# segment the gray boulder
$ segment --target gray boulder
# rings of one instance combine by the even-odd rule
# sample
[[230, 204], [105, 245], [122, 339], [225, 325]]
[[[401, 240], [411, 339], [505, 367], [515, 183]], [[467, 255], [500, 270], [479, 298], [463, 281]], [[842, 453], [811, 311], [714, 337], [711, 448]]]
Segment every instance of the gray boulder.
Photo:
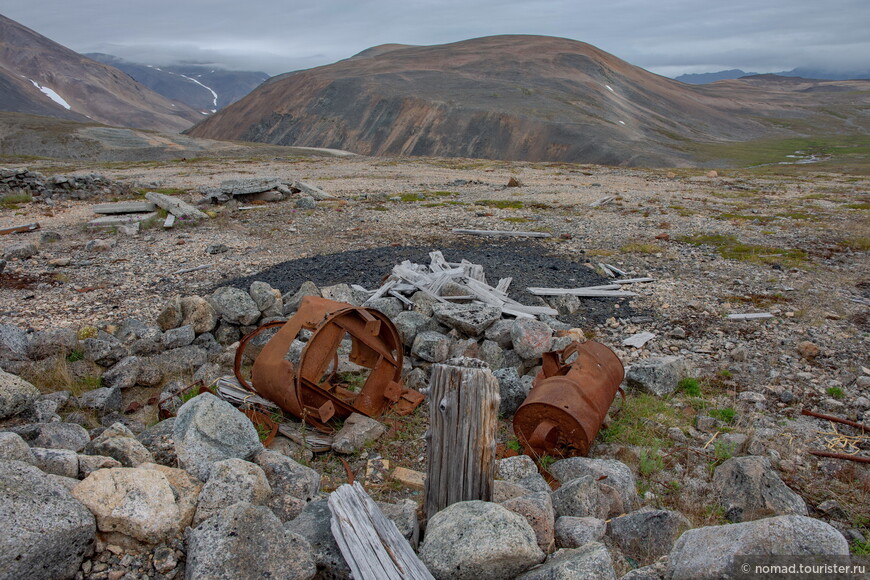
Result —
[[27, 356], [32, 360], [40, 360], [55, 356], [66, 356], [77, 348], [78, 344], [77, 334], [72, 328], [54, 328], [41, 331], [34, 332], [30, 337], [27, 348]]
[[417, 502], [407, 499], [395, 504], [380, 502], [375, 502], [386, 517], [395, 523], [399, 533], [408, 540], [412, 547], [416, 550], [418, 546], [420, 530], [419, 521], [417, 517]]
[[[496, 342], [485, 339], [479, 344], [479, 353], [478, 357], [482, 360], [492, 369], [500, 369], [505, 367], [505, 358], [503, 349]], [[505, 402], [503, 398], [501, 402]]]
[[231, 578], [235, 580], [259, 580], [263, 578], [279, 578], [289, 580], [311, 580], [317, 571], [311, 555], [311, 547], [301, 536], [286, 532], [278, 518], [265, 507], [255, 506], [245, 502], [240, 502], [230, 506], [194, 529], [188, 529], [186, 533], [187, 556], [185, 577], [189, 579], [214, 580]]
[[728, 459], [716, 468], [713, 478], [713, 487], [718, 494], [728, 520], [734, 522], [746, 521], [774, 515], [808, 515], [806, 504], [801, 497], [785, 485], [773, 469], [768, 458], [761, 456], [747, 456]]
[[151, 453], [155, 463], [170, 467], [177, 467], [177, 456], [175, 451], [174, 430], [175, 418], [171, 417], [147, 428], [141, 433], [137, 435], [137, 438], [145, 447]]
[[333, 451], [343, 454], [351, 454], [356, 452], [364, 446], [367, 442], [376, 440], [386, 432], [386, 426], [376, 420], [357, 413], [352, 413], [345, 421], [342, 427], [335, 435], [332, 447]]
[[168, 300], [161, 312], [159, 313], [156, 321], [161, 330], [165, 331], [176, 327], [182, 324], [181, 298], [176, 296]]
[[348, 580], [351, 576], [350, 569], [341, 553], [340, 549], [331, 532], [331, 524], [332, 516], [328, 506], [328, 499], [309, 502], [298, 517], [284, 525], [285, 531], [303, 537], [311, 547], [309, 549], [316, 565], [319, 579], [328, 580]]
[[404, 312], [404, 304], [399, 300], [392, 297], [379, 297], [365, 302], [365, 306], [379, 311], [386, 315], [389, 318], [394, 321], [397, 316]]
[[554, 523], [555, 517], [551, 497], [549, 491], [541, 491], [500, 502], [502, 506], [524, 517], [534, 531], [537, 542], [542, 551], [546, 553], [554, 542]]
[[552, 499], [556, 516], [593, 517], [606, 520], [610, 510], [610, 503], [607, 497], [601, 490], [595, 477], [587, 475], [563, 483], [561, 487], [552, 494]]
[[518, 577], [517, 580], [617, 580], [610, 555], [605, 545], [597, 542], [591, 542], [575, 549], [561, 549], [554, 553], [545, 563]]
[[418, 333], [414, 340], [411, 351], [412, 355], [429, 362], [439, 363], [444, 361], [448, 358], [450, 347], [450, 339], [446, 336], [436, 331], [424, 331]]
[[21, 242], [10, 245], [3, 250], [3, 260], [21, 259], [19, 260], [27, 259], [36, 255], [39, 251], [37, 245], [31, 242]]
[[533, 530], [524, 518], [497, 504], [480, 501], [468, 501], [452, 504], [429, 519], [424, 541], [419, 551], [420, 558], [436, 579], [477, 580], [490, 580], [514, 578], [534, 565], [543, 561], [545, 556], [539, 547]]
[[192, 344], [196, 336], [193, 326], [189, 325], [184, 325], [173, 329], [167, 330], [162, 337], [162, 343], [165, 349], [174, 349], [184, 347]]
[[15, 375], [0, 370], [0, 420], [17, 415], [27, 410], [36, 400], [40, 396], [40, 392], [34, 385]]
[[421, 328], [425, 326], [429, 320], [426, 316], [416, 311], [403, 311], [394, 317], [392, 320], [401, 338], [404, 345], [408, 347], [412, 346], [417, 335]]
[[123, 401], [123, 399], [120, 387], [101, 387], [84, 393], [76, 399], [77, 405], [82, 409], [91, 410], [96, 411], [101, 414], [105, 414], [114, 411], [120, 411]]
[[165, 376], [177, 374], [191, 373], [197, 369], [208, 361], [208, 353], [203, 349], [196, 346], [191, 345], [165, 351], [155, 356], [151, 359], [155, 364], [159, 366]]
[[309, 501], [316, 497], [320, 489], [321, 477], [318, 472], [295, 461], [292, 458], [272, 450], [263, 450], [255, 455], [253, 461], [262, 468], [275, 494], [285, 494], [305, 501]]
[[24, 439], [16, 433], [10, 432], [0, 432], [0, 460], [5, 461], [21, 461], [26, 463], [33, 464], [35, 460], [30, 447]]
[[503, 319], [495, 322], [487, 328], [484, 334], [486, 339], [494, 342], [504, 349], [512, 348], [511, 330], [515, 321], [508, 319]]
[[73, 451], [66, 449], [48, 449], [35, 447], [30, 449], [34, 458], [33, 465], [46, 473], [69, 478], [77, 478], [79, 473], [78, 455]]
[[505, 416], [512, 416], [527, 397], [532, 387], [533, 378], [525, 376], [520, 377], [515, 367], [508, 367], [493, 371], [493, 375], [498, 379], [501, 399], [499, 409], [499, 413]]
[[302, 283], [297, 291], [292, 294], [288, 293], [283, 296], [284, 308], [283, 314], [286, 316], [292, 315], [298, 309], [302, 299], [307, 296], [313, 296], [322, 297], [322, 294], [319, 288], [311, 281], [307, 281]]
[[89, 510], [71, 496], [68, 490], [42, 471], [26, 463], [15, 461], [0, 461], [0, 519], [3, 523], [3, 533], [0, 537], [0, 574], [4, 578], [19, 580], [41, 580], [47, 578], [70, 578], [75, 576], [92, 545], [96, 530], [95, 519]]
[[516, 455], [518, 456], [504, 458], [496, 462], [496, 477], [499, 479], [514, 482], [539, 474], [538, 469], [533, 460], [528, 455]]
[[173, 428], [173, 433], [179, 465], [204, 482], [208, 479], [212, 463], [231, 458], [249, 459], [263, 448], [256, 430], [250, 420], [228, 403], [207, 392], [193, 398], [180, 407]]
[[641, 509], [611, 520], [608, 526], [607, 533], [616, 543], [625, 555], [637, 560], [643, 565], [651, 564], [660, 557], [669, 553], [677, 537], [691, 527], [691, 522], [681, 513], [669, 510], [649, 509]]
[[28, 341], [27, 334], [21, 329], [12, 325], [0, 324], [0, 365], [5, 369], [16, 371], [26, 368]]
[[253, 281], [249, 289], [249, 294], [263, 316], [267, 317], [283, 315], [283, 300], [279, 291], [271, 287], [268, 283], [260, 281]]
[[622, 462], [611, 459], [594, 459], [583, 457], [573, 457], [554, 462], [550, 467], [549, 472], [562, 483], [584, 476], [591, 476], [597, 481], [613, 488], [618, 492], [622, 502], [623, 512], [630, 512], [639, 502], [635, 478], [630, 468]]
[[555, 540], [557, 548], [577, 548], [589, 542], [596, 542], [604, 537], [607, 527], [605, 520], [588, 517], [584, 517], [563, 516], [557, 518], [555, 524]]
[[638, 389], [659, 396], [663, 396], [674, 392], [677, 388], [679, 381], [690, 374], [690, 367], [685, 358], [674, 356], [666, 356], [664, 357], [654, 357], [640, 361], [631, 365], [626, 371], [625, 381], [629, 388]]
[[321, 293], [324, 298], [338, 302], [359, 305], [356, 299], [357, 295], [350, 285], [343, 283], [333, 285], [321, 288]]
[[136, 385], [140, 374], [140, 367], [141, 363], [139, 357], [135, 356], [126, 356], [103, 373], [102, 378], [103, 384], [107, 387], [117, 387], [121, 389], [131, 388]]
[[511, 327], [511, 342], [516, 353], [524, 360], [539, 359], [544, 352], [548, 352], [551, 348], [553, 331], [549, 325], [536, 319], [528, 318], [515, 319]]
[[257, 505], [265, 503], [272, 494], [272, 490], [264, 472], [258, 465], [239, 459], [232, 458], [217, 462], [212, 465], [209, 478], [203, 487], [198, 500], [196, 512], [192, 523], [194, 527], [233, 504], [242, 501]]
[[154, 462], [153, 456], [128, 428], [120, 422], [116, 422], [87, 444], [85, 448], [85, 454], [110, 457], [118, 461], [125, 467], [136, 467], [144, 463], [150, 463]]
[[827, 523], [808, 517], [791, 515], [763, 519], [750, 522], [698, 528], [686, 531], [676, 542], [670, 554], [667, 577], [672, 580], [694, 580], [700, 578], [733, 578], [737, 572], [733, 568], [735, 557], [745, 555], [765, 556], [772, 555], [802, 556], [809, 555], [849, 555], [848, 543], [841, 533]]
[[127, 349], [124, 344], [114, 337], [108, 334], [102, 333], [99, 338], [88, 338], [82, 341], [82, 345], [85, 359], [104, 367], [108, 367], [113, 365], [129, 354]]
[[247, 325], [253, 324], [260, 318], [261, 313], [257, 305], [248, 293], [240, 289], [232, 287], [220, 287], [209, 298], [210, 302], [219, 316], [221, 318], [232, 324]]
[[76, 423], [51, 423], [37, 424], [26, 426], [23, 432], [19, 431], [23, 438], [33, 447], [38, 447], [56, 449], [67, 449], [77, 452], [81, 451], [90, 440], [90, 436], [85, 428]]
[[432, 306], [435, 318], [444, 325], [458, 330], [468, 336], [473, 337], [480, 337], [488, 327], [501, 318], [502, 314], [499, 308], [477, 304], [463, 304], [437, 303]]

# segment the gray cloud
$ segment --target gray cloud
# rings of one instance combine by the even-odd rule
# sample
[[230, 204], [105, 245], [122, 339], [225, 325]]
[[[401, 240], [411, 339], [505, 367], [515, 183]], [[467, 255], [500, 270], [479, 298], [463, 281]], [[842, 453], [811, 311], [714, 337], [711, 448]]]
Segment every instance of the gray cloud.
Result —
[[807, 65], [832, 70], [869, 69], [870, 37], [865, 30], [870, 18], [870, 3], [865, 0], [778, 0], [764, 1], [633, 0], [587, 1], [557, 0], [321, 0], [263, 0], [245, 3], [234, 0], [203, 0], [134, 2], [99, 0], [5, 0], [3, 14], [70, 48], [82, 52], [105, 52], [137, 61], [159, 64], [190, 60], [234, 68], [263, 70], [273, 74], [331, 63], [375, 45], [387, 43], [438, 44], [496, 34], [540, 34], [566, 37], [587, 42], [631, 63], [665, 75], [736, 68], [768, 73]]

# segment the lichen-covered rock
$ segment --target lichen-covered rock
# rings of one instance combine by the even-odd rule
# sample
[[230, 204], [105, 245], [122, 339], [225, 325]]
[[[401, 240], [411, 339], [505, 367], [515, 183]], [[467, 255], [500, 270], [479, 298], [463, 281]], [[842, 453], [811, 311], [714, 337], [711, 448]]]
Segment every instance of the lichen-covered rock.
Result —
[[3, 523], [3, 532], [0, 536], [0, 577], [18, 580], [41, 580], [47, 578], [70, 578], [75, 576], [94, 539], [96, 529], [94, 517], [87, 508], [71, 496], [68, 490], [37, 468], [19, 461], [0, 461], [0, 519]]
[[605, 520], [589, 517], [562, 516], [557, 518], [555, 524], [555, 540], [557, 548], [577, 548], [589, 542], [594, 542], [599, 540], [604, 537], [607, 526]]
[[30, 447], [24, 439], [16, 433], [10, 432], [0, 432], [0, 460], [13, 461], [21, 461], [26, 463], [33, 464], [35, 459]]
[[414, 340], [411, 351], [412, 355], [425, 361], [439, 363], [444, 361], [449, 357], [450, 343], [450, 339], [446, 336], [436, 331], [427, 330], [418, 333]]
[[539, 548], [546, 553], [554, 542], [554, 523], [555, 517], [551, 497], [549, 491], [540, 491], [501, 502], [502, 506], [524, 517], [534, 531]]
[[196, 334], [201, 334], [211, 332], [215, 327], [219, 319], [219, 315], [210, 302], [200, 296], [194, 295], [181, 298], [179, 302], [179, 306], [181, 314], [181, 319], [173, 328], [190, 325]]
[[232, 287], [220, 287], [208, 299], [220, 317], [230, 323], [244, 325], [254, 324], [260, 318], [261, 313], [255, 302], [248, 293], [243, 290]]
[[688, 375], [690, 371], [688, 363], [685, 358], [674, 356], [667, 356], [663, 357], [654, 357], [636, 362], [626, 370], [625, 380], [628, 388], [637, 389], [659, 396], [664, 396], [675, 391], [680, 380]]
[[85, 446], [85, 453], [89, 455], [96, 455], [110, 457], [118, 461], [125, 467], [136, 467], [143, 463], [150, 463], [154, 461], [152, 454], [147, 449], [126, 426], [117, 421]]
[[533, 530], [524, 518], [497, 504], [479, 501], [467, 501], [453, 504], [436, 514], [429, 520], [425, 537], [419, 551], [420, 558], [436, 579], [475, 580], [490, 580], [514, 578], [532, 566], [543, 561], [545, 556], [539, 547]]
[[849, 555], [848, 543], [841, 533], [827, 523], [809, 517], [792, 515], [781, 516], [734, 524], [697, 528], [686, 531], [676, 542], [670, 554], [667, 577], [672, 580], [694, 580], [698, 578], [723, 578], [734, 577], [737, 571], [733, 569], [735, 556], [748, 555], [764, 556], [773, 555], [802, 556], [807, 555]]
[[501, 318], [501, 308], [476, 304], [435, 303], [433, 307], [433, 314], [438, 321], [447, 326], [458, 330], [468, 336], [473, 337], [480, 337], [490, 325]]
[[258, 505], [265, 503], [272, 494], [272, 489], [263, 470], [258, 465], [236, 458], [232, 458], [217, 462], [212, 465], [209, 478], [203, 487], [199, 497], [197, 508], [193, 521], [194, 527], [232, 504], [242, 501]]
[[543, 353], [547, 352], [551, 349], [553, 330], [549, 325], [536, 319], [528, 318], [521, 318], [514, 321], [510, 329], [511, 341], [513, 348], [522, 359], [527, 360], [540, 358]]
[[237, 580], [259, 580], [263, 578], [279, 578], [289, 580], [309, 580], [315, 577], [317, 569], [311, 555], [311, 547], [308, 542], [298, 535], [286, 532], [278, 518], [267, 508], [240, 502], [230, 506], [194, 529], [189, 529], [186, 534], [187, 551], [186, 578], [204, 580], [232, 579]]
[[607, 533], [616, 543], [624, 554], [638, 561], [643, 565], [650, 564], [662, 556], [670, 552], [677, 537], [691, 527], [691, 522], [682, 514], [675, 511], [644, 508], [610, 520]]
[[71, 328], [53, 328], [35, 332], [31, 335], [27, 347], [28, 358], [32, 360], [40, 360], [55, 356], [65, 357], [77, 348], [78, 342], [76, 331]]
[[801, 497], [785, 485], [773, 469], [768, 458], [761, 456], [747, 456], [728, 459], [716, 468], [713, 479], [713, 487], [719, 495], [727, 519], [734, 522], [746, 521], [773, 515], [808, 515], [806, 504]]
[[34, 385], [15, 375], [0, 370], [0, 420], [17, 415], [28, 409], [40, 395], [39, 391]]
[[603, 544], [596, 542], [591, 542], [574, 549], [561, 549], [556, 552], [542, 565], [518, 577], [517, 580], [617, 580], [610, 555], [607, 549]]
[[66, 449], [48, 449], [35, 447], [31, 449], [34, 459], [33, 465], [46, 473], [69, 478], [77, 478], [79, 471], [78, 457], [76, 452]]
[[255, 455], [253, 461], [262, 468], [274, 492], [288, 495], [305, 501], [309, 501], [316, 497], [320, 489], [321, 477], [318, 472], [295, 461], [292, 458], [272, 450], [263, 450]]
[[630, 512], [639, 502], [635, 478], [630, 468], [622, 462], [611, 459], [593, 459], [585, 457], [573, 457], [554, 462], [550, 467], [549, 472], [562, 483], [584, 476], [591, 476], [598, 481], [615, 489], [619, 494], [624, 512]]
[[211, 464], [228, 458], [250, 459], [263, 448], [253, 424], [241, 413], [230, 404], [208, 393], [204, 393], [188, 401], [179, 409], [173, 428], [173, 433], [179, 465], [204, 482], [208, 480]]
[[102, 377], [102, 381], [105, 386], [110, 388], [115, 387], [122, 389], [130, 388], [136, 385], [140, 372], [140, 358], [136, 356], [126, 356], [103, 373]]
[[557, 517], [565, 516], [584, 517], [595, 517], [601, 519], [606, 519], [610, 510], [610, 504], [607, 497], [602, 492], [595, 478], [587, 475], [566, 482], [552, 494], [553, 505]]
[[179, 531], [180, 511], [175, 496], [167, 478], [161, 472], [151, 469], [122, 467], [95, 471], [74, 488], [72, 495], [90, 509], [96, 518], [98, 529], [103, 532], [117, 532], [147, 544], [156, 544], [164, 541]]

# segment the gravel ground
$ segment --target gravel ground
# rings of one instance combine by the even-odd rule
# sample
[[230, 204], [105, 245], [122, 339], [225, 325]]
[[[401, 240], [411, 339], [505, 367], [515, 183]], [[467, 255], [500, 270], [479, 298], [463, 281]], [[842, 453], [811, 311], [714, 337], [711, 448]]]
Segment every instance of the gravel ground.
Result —
[[[825, 446], [818, 421], [799, 415], [802, 407], [867, 422], [870, 411], [870, 337], [867, 178], [808, 169], [784, 175], [745, 171], [649, 170], [554, 164], [528, 164], [449, 159], [379, 159], [353, 157], [329, 159], [222, 160], [54, 168], [65, 173], [95, 171], [143, 189], [179, 188], [190, 202], [222, 180], [250, 176], [305, 180], [338, 197], [311, 210], [297, 209], [293, 200], [241, 209], [235, 203], [212, 207], [217, 216], [196, 227], [148, 229], [135, 236], [87, 231], [83, 224], [93, 217], [89, 201], [62, 202], [52, 208], [35, 203], [0, 210], [0, 226], [39, 221], [39, 231], [0, 237], [2, 249], [23, 241], [40, 244], [36, 257], [10, 261], [0, 276], [0, 322], [34, 329], [114, 322], [131, 316], [150, 322], [173, 295], [207, 294], [220, 285], [244, 286], [261, 279], [286, 292], [308, 279], [324, 285], [346, 282], [376, 288], [394, 265], [405, 259], [424, 263], [428, 252], [440, 248], [448, 259], [483, 263], [490, 282], [513, 276], [512, 295], [522, 303], [535, 303], [526, 286], [579, 286], [603, 283], [597, 263], [608, 262], [635, 276], [652, 276], [656, 282], [632, 287], [640, 296], [618, 302], [587, 300], [573, 323], [614, 350], [626, 366], [650, 356], [682, 356], [714, 389], [704, 393], [711, 408], [736, 410], [737, 420], [726, 428], [758, 439], [784, 479], [814, 506], [833, 497], [865, 517], [870, 484], [866, 467], [811, 457], [806, 450]], [[662, 473], [649, 478], [654, 490], [664, 497], [675, 481], [685, 490], [663, 504], [690, 512], [708, 504], [710, 465], [687, 451], [684, 459], [669, 454]], [[481, 238], [454, 234], [453, 228], [551, 232], [547, 240]], [[641, 349], [623, 346], [623, 340], [643, 330], [657, 335]], [[730, 321], [728, 313], [770, 312], [767, 320]], [[719, 435], [683, 426], [698, 447]], [[819, 348], [817, 356], [804, 356], [806, 341]], [[228, 251], [210, 255], [207, 247], [223, 243]], [[95, 239], [105, 240], [101, 250], [87, 249]], [[523, 182], [521, 187], [505, 187], [512, 176]], [[41, 241], [49, 231], [59, 234], [58, 241]], [[607, 196], [611, 202], [594, 208], [589, 205]], [[606, 445], [592, 454], [606, 457]], [[51, 166], [31, 168], [51, 172]]]

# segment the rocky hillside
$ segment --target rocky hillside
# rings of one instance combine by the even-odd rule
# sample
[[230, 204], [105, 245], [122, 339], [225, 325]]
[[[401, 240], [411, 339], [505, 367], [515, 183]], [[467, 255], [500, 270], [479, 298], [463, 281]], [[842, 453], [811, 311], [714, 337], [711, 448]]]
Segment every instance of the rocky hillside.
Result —
[[0, 110], [35, 114], [84, 121], [90, 120], [111, 125], [177, 132], [184, 130], [202, 118], [202, 114], [179, 102], [169, 100], [138, 83], [117, 69], [84, 57], [5, 17], [0, 14], [0, 86], [4, 87], [0, 95]]
[[[275, 77], [237, 103], [194, 127], [189, 133], [201, 137], [340, 148], [368, 155], [433, 155], [515, 160], [587, 162], [621, 165], [684, 165], [692, 163], [692, 142], [743, 141], [784, 131], [766, 122], [764, 118], [822, 116], [830, 130], [847, 125], [857, 114], [856, 101], [832, 91], [803, 91], [785, 87], [733, 84], [723, 87], [695, 87], [649, 73], [585, 43], [559, 38], [536, 36], [495, 36], [436, 46], [383, 45], [334, 64]], [[870, 92], [870, 82], [846, 81], [850, 90], [860, 90], [858, 101]], [[820, 103], [830, 103], [830, 112], [818, 112]]]
[[242, 98], [267, 79], [269, 75], [263, 72], [227, 70], [205, 65], [176, 65], [154, 66], [128, 61], [112, 55], [97, 53], [89, 53], [84, 56], [117, 68], [148, 88], [170, 99], [182, 102], [199, 111], [210, 114]]

